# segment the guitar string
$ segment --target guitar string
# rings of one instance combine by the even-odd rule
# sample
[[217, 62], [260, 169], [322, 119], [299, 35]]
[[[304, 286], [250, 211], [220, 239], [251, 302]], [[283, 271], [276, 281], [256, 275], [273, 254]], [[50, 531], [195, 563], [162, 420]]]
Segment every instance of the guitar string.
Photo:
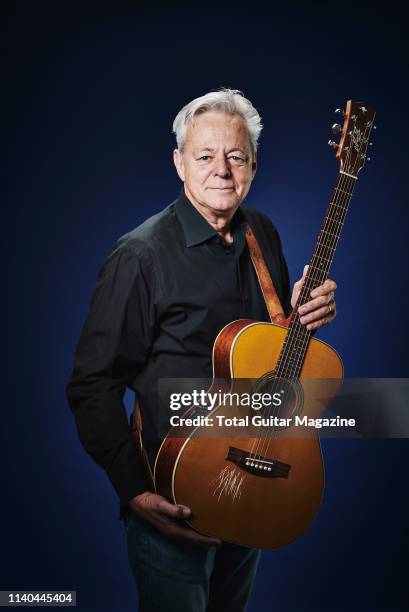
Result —
[[[329, 274], [338, 241], [343, 227], [355, 186], [356, 180], [340, 172], [334, 190], [334, 196], [328, 208], [319, 234], [319, 238], [323, 231], [331, 234], [331, 239], [324, 244], [319, 243], [311, 258], [309, 272], [314, 266], [318, 276], [306, 278], [296, 304], [304, 303], [311, 288], [307, 280], [312, 279], [318, 287]], [[294, 330], [287, 345], [287, 355], [291, 353], [294, 344], [298, 344], [298, 358], [292, 358], [293, 364], [291, 373], [291, 365], [289, 357], [281, 362], [279, 356], [279, 362], [284, 372], [287, 367], [289, 374], [288, 378], [296, 377], [296, 373], [300, 368], [305, 357], [304, 351], [309, 341], [311, 332], [304, 327]], [[256, 455], [264, 455], [264, 448], [260, 449], [260, 442], [263, 448], [265, 440], [258, 439]], [[323, 269], [317, 269], [317, 261], [323, 259], [328, 262]], [[291, 326], [300, 326], [298, 314], [293, 322]], [[327, 250], [332, 250], [330, 258], [321, 254]], [[346, 157], [346, 162], [343, 167], [348, 166], [351, 147]], [[267, 449], [269, 445], [271, 436], [268, 434]], [[334, 207], [340, 208], [342, 213], [334, 209]], [[254, 454], [254, 444], [250, 454]], [[277, 383], [272, 387], [277, 389]], [[277, 416], [280, 410], [278, 406], [277, 411]], [[371, 125], [365, 131], [365, 136], [368, 129]], [[275, 378], [276, 383], [280, 382]], [[301, 338], [301, 346], [299, 341]]]
[[[323, 257], [322, 253], [324, 249], [330, 248], [334, 249], [334, 245], [338, 242], [340, 236], [335, 233], [341, 234], [340, 233], [345, 220], [348, 209], [349, 202], [346, 207], [342, 205], [352, 198], [353, 191], [356, 181], [355, 179], [347, 178], [345, 174], [343, 174], [338, 179], [334, 192], [334, 197], [328, 208], [327, 214], [324, 220], [322, 228], [325, 231], [330, 230], [334, 230], [335, 223], [338, 225], [342, 224], [338, 231], [335, 227], [335, 232], [331, 231], [332, 238], [330, 242], [320, 248], [315, 249], [311, 261], [313, 262]], [[334, 205], [338, 207], [342, 206], [343, 213], [341, 222], [339, 219], [335, 219], [336, 214], [332, 215], [334, 211]], [[327, 270], [323, 270], [317, 271], [321, 274], [327, 275], [333, 260], [334, 251], [330, 260], [327, 266]], [[305, 333], [305, 328], [306, 327], [302, 326], [302, 330], [304, 331], [304, 341], [303, 339], [304, 347], [308, 344], [310, 333]], [[294, 364], [294, 370], [293, 374], [295, 374], [295, 370], [300, 368], [303, 358], [301, 357]], [[310, 289], [307, 282], [303, 286], [304, 299], [306, 299], [305, 293], [309, 291]], [[300, 338], [300, 329], [294, 330], [296, 334], [295, 341], [298, 341]], [[316, 282], [319, 283], [315, 286], [322, 284], [323, 277], [322, 279], [315, 277]], [[288, 359], [286, 364], [284, 359], [283, 364], [284, 368], [288, 367]], [[345, 192], [345, 187], [349, 187], [350, 186], [353, 188]], [[297, 302], [302, 301], [301, 294]], [[340, 195], [336, 192], [340, 192], [344, 194], [344, 196]], [[348, 154], [346, 161], [349, 163]], [[295, 324], [299, 323], [298, 320], [294, 322]], [[288, 373], [291, 374], [291, 369]], [[303, 351], [300, 351], [302, 355]], [[344, 197], [346, 194], [346, 198]]]
[[[332, 263], [336, 248], [349, 206], [349, 202], [352, 197], [356, 182], [356, 180], [346, 176], [344, 173], [340, 180], [339, 178], [335, 188], [335, 193], [341, 191], [345, 196], [338, 196], [337, 204], [335, 204], [336, 197], [334, 197], [334, 201], [330, 203], [328, 211], [329, 213], [334, 205], [341, 208], [343, 211], [342, 225], [339, 231], [339, 235], [337, 235], [337, 229], [329, 234], [334, 234], [329, 244], [322, 247], [324, 249], [330, 248], [332, 252], [327, 266], [327, 270], [324, 270], [324, 277], [328, 274]], [[302, 363], [302, 357], [300, 357], [295, 365], [295, 369], [298, 369]], [[317, 253], [314, 252], [312, 260], [317, 257], [322, 258], [323, 256], [319, 255], [320, 249], [317, 249]], [[309, 341], [308, 334], [304, 333], [304, 344]], [[371, 124], [366, 129], [364, 135], [367, 136], [366, 131], [370, 132]], [[340, 187], [344, 187], [346, 186], [351, 188], [346, 191]], [[318, 277], [317, 281], [319, 284], [323, 280]], [[326, 226], [328, 219], [325, 219], [323, 226]], [[307, 284], [305, 284], [306, 288], [303, 292], [308, 291]], [[356, 167], [350, 170], [355, 173]], [[331, 219], [330, 223], [332, 223], [336, 220]], [[367, 142], [369, 138], [369, 133], [366, 141]], [[358, 163], [358, 158], [355, 162]]]
[[[343, 179], [343, 174], [341, 180], [339, 178], [334, 190], [334, 197], [328, 208], [328, 214], [325, 219], [318, 238], [322, 237], [322, 232], [326, 232], [333, 237], [325, 240], [325, 243], [320, 241], [320, 246], [314, 252], [310, 264], [312, 273], [308, 280], [312, 280], [314, 286], [319, 286], [325, 279], [328, 275], [333, 258], [335, 249], [346, 217], [348, 204], [346, 200], [352, 197], [353, 189], [346, 191], [342, 188], [349, 187], [347, 178]], [[293, 332], [296, 337], [294, 342], [288, 341], [289, 348], [293, 344], [298, 344], [299, 349], [303, 349], [305, 344], [308, 340], [310, 334], [304, 325], [300, 330], [297, 319], [294, 324], [294, 327], [299, 327]], [[294, 356], [291, 356], [293, 363], [293, 374], [298, 369], [302, 362], [302, 350]], [[306, 282], [299, 301], [301, 305], [305, 303], [304, 299], [311, 297], [306, 294], [314, 288], [310, 283]], [[336, 212], [335, 207], [342, 209], [342, 220], [334, 219], [334, 214], [340, 214]], [[291, 375], [291, 362], [289, 363], [284, 360], [283, 365], [284, 372], [286, 369]], [[327, 264], [322, 268], [319, 261], [323, 259], [327, 260]], [[341, 223], [341, 228], [335, 228], [335, 223]], [[339, 195], [339, 192], [345, 193], [346, 197]], [[351, 181], [355, 179], [348, 179]]]
[[[336, 234], [333, 216], [336, 212], [335, 206], [342, 206], [344, 221], [347, 211], [345, 205], [352, 195], [348, 190], [348, 181], [346, 176], [339, 174], [334, 190], [334, 195], [328, 207], [318, 238], [318, 242], [310, 261], [309, 276], [306, 278], [296, 304], [302, 304], [308, 301], [309, 294], [313, 286], [319, 286], [328, 274], [332, 257], [323, 269], [318, 267], [318, 263], [324, 257], [323, 252], [328, 256], [327, 250], [331, 248], [334, 255], [334, 249], [339, 238]], [[280, 378], [284, 375], [286, 379], [296, 378], [296, 374], [300, 367], [305, 356], [304, 351], [308, 344], [312, 332], [300, 324], [298, 312], [292, 324], [292, 332], [286, 347], [287, 353], [287, 359], [284, 351], [284, 358], [280, 364], [282, 371]], [[266, 428], [263, 438], [258, 445], [257, 454], [267, 457], [272, 436]], [[273, 381], [273, 390], [277, 392], [278, 382], [286, 389], [287, 385], [282, 385], [281, 381], [276, 378], [276, 382]], [[331, 238], [321, 243], [322, 232], [328, 232]], [[295, 396], [294, 400], [296, 405], [298, 400]], [[294, 347], [298, 349], [294, 354]]]
[[[311, 260], [314, 275], [309, 277], [308, 280], [312, 279], [315, 286], [319, 286], [328, 274], [333, 258], [336, 245], [339, 239], [340, 231], [334, 230], [334, 207], [342, 209], [342, 225], [344, 223], [348, 207], [348, 200], [352, 197], [353, 189], [347, 189], [353, 186], [352, 179], [347, 179], [345, 175], [341, 175], [338, 179], [334, 191], [334, 197], [329, 206], [327, 218], [324, 221], [322, 229], [324, 232], [328, 232], [331, 237], [318, 245], [318, 247], [314, 252]], [[293, 323], [294, 328], [287, 344], [289, 354], [296, 343], [300, 350], [292, 362], [288, 359], [282, 361], [281, 366], [284, 374], [291, 376], [295, 374], [302, 364], [303, 356], [303, 350], [308, 342], [311, 334], [299, 321], [299, 316], [297, 316]], [[312, 287], [309, 282], [305, 282], [297, 304], [305, 303], [309, 297], [308, 293], [311, 291]], [[323, 269], [319, 270], [316, 266], [317, 262], [324, 257], [327, 261], [327, 265]]]
[[[322, 250], [330, 248], [332, 251], [331, 256], [328, 261], [326, 269], [320, 271], [316, 281], [319, 285], [329, 273], [333, 260], [335, 254], [335, 250], [344, 224], [356, 183], [356, 179], [349, 177], [343, 173], [338, 179], [334, 192], [334, 197], [330, 203], [322, 228], [325, 232], [328, 229], [335, 230], [330, 232], [332, 237], [327, 245], [315, 250], [311, 259], [312, 262], [322, 258]], [[309, 341], [311, 333], [304, 326], [300, 327], [299, 316], [295, 322], [298, 328], [295, 332], [299, 337], [302, 330], [304, 337], [302, 351], [300, 351], [301, 356], [293, 366], [293, 370], [291, 373], [291, 362], [288, 374], [295, 378], [297, 373], [299, 374], [305, 355], [304, 351]], [[297, 303], [306, 299], [310, 288], [305, 281], [303, 288], [303, 299], [301, 296], [301, 291]], [[333, 212], [340, 214], [334, 211], [334, 206], [341, 207], [342, 213], [342, 218], [335, 219], [332, 215]], [[373, 122], [365, 128], [364, 137], [368, 136], [366, 142], [369, 140], [369, 135]], [[356, 165], [350, 170], [354, 175], [356, 171]], [[359, 164], [359, 158], [357, 158], [355, 163]], [[347, 154], [346, 162], [350, 163]], [[320, 279], [321, 274], [324, 273], [324, 277]], [[341, 225], [337, 228], [332, 226]], [[340, 197], [339, 192], [343, 193]], [[284, 367], [288, 367], [287, 363]]]
[[[256, 454], [263, 456], [267, 454], [264, 447], [269, 446], [271, 435], [266, 428], [262, 429], [263, 434], [257, 442]], [[311, 279], [312, 264], [309, 269], [310, 275], [306, 279], [299, 297], [296, 303], [303, 302], [303, 296], [304, 298], [310, 289], [308, 281]], [[287, 354], [291, 354], [292, 345], [296, 344], [300, 338], [291, 336], [289, 342], [287, 342], [288, 352]], [[275, 377], [273, 381], [273, 387], [272, 391], [276, 392], [278, 389], [278, 383], [283, 387], [283, 383]], [[319, 255], [321, 250], [318, 243], [318, 248], [315, 249], [311, 258], [311, 264]], [[286, 363], [285, 354], [284, 352], [284, 360], [278, 360], [284, 371], [288, 366], [289, 356]], [[275, 408], [272, 415], [270, 409], [268, 412], [267, 419], [271, 416], [278, 416], [280, 410], [277, 406], [277, 414]], [[319, 233], [320, 236], [324, 228], [329, 229], [328, 225], [328, 219], [324, 218], [324, 222]], [[326, 216], [331, 217], [331, 210], [332, 202], [330, 202]], [[340, 182], [338, 176], [338, 181], [336, 184], [333, 200], [334, 202], [336, 199], [336, 192], [337, 186]], [[299, 321], [294, 320], [292, 327]], [[318, 285], [321, 284], [318, 280]], [[254, 444], [252, 449], [254, 451]], [[302, 329], [305, 329], [304, 325]], [[308, 332], [307, 336], [310, 335]], [[297, 362], [295, 365], [298, 366]]]
[[[324, 222], [319, 234], [320, 238], [322, 230], [326, 231], [330, 228], [333, 229], [331, 225], [333, 221], [332, 216], [335, 205], [343, 210], [343, 221], [344, 223], [347, 210], [346, 204], [348, 199], [353, 195], [347, 191], [341, 187], [345, 187], [348, 181], [343, 173], [338, 179], [334, 191], [334, 198], [330, 203], [327, 211], [328, 215], [324, 218]], [[312, 280], [318, 286], [322, 283], [330, 268], [334, 254], [333, 252], [329, 260], [327, 256], [328, 264], [322, 271], [316, 270], [318, 275], [312, 276], [311, 272], [313, 265], [311, 266], [310, 271], [300, 293], [296, 306], [303, 303], [307, 300], [308, 293], [312, 288], [308, 281]], [[293, 345], [301, 339], [304, 345], [309, 340], [310, 332], [303, 326], [299, 322], [299, 317], [296, 313], [296, 318], [292, 321], [291, 328], [295, 328], [286, 342], [287, 354], [289, 354]], [[333, 231], [328, 233], [333, 236], [330, 240], [326, 239], [326, 243], [320, 241], [317, 247], [314, 251], [310, 263], [314, 264], [318, 260], [324, 258], [323, 251], [328, 255], [327, 250], [334, 250], [334, 246], [339, 238]], [[284, 360], [282, 357], [280, 365], [285, 374], [286, 369], [291, 375], [291, 365], [284, 352]], [[299, 368], [303, 358], [299, 356], [294, 365], [293, 364], [294, 372]], [[340, 191], [347, 195], [345, 197], [336, 193]]]

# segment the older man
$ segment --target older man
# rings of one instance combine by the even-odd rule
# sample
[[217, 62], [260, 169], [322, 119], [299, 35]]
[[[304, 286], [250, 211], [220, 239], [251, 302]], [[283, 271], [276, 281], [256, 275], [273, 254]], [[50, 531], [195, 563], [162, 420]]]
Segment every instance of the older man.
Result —
[[[291, 297], [288, 274], [277, 231], [266, 216], [250, 207], [241, 205], [249, 190], [256, 171], [256, 150], [262, 126], [259, 113], [237, 90], [222, 89], [193, 100], [178, 113], [174, 123], [177, 144], [173, 160], [184, 188], [176, 201], [119, 240], [101, 269], [77, 351], [74, 371], [68, 385], [68, 397], [75, 416], [80, 438], [86, 450], [106, 471], [119, 496], [127, 527], [129, 560], [139, 589], [140, 611], [165, 611], [245, 610], [257, 566], [258, 551], [224, 543], [191, 530], [182, 520], [190, 515], [189, 508], [173, 504], [151, 491], [148, 479], [129, 427], [122, 399], [126, 387], [133, 389], [138, 396], [142, 412], [143, 436], [149, 459], [152, 464], [160, 443], [157, 382], [160, 378], [184, 377], [207, 378], [212, 375], [211, 358], [213, 342], [220, 329], [232, 320], [246, 318], [269, 321], [268, 313], [245, 240], [245, 228], [250, 224], [258, 241], [284, 310], [288, 315], [298, 296], [303, 279], [296, 283]], [[301, 322], [313, 331], [335, 317], [334, 295], [336, 284], [328, 280], [312, 292], [311, 301], [303, 306]]]

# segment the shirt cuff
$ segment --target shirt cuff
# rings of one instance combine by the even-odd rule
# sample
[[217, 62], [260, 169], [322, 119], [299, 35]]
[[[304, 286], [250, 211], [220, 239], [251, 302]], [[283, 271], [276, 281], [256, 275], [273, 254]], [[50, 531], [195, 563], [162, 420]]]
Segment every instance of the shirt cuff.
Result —
[[151, 489], [151, 486], [141, 459], [138, 455], [135, 446], [132, 450], [134, 454], [128, 458], [127, 463], [116, 461], [107, 471], [108, 476], [120, 500], [122, 506], [127, 505], [132, 498], [142, 493]]

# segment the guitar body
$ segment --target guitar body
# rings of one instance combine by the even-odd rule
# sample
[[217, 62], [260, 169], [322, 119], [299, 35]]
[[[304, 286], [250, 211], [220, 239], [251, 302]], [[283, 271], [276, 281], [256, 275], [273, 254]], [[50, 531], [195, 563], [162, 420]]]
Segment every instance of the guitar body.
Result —
[[[183, 504], [192, 509], [192, 515], [188, 522], [194, 529], [232, 543], [250, 547], [269, 548], [286, 545], [297, 538], [309, 527], [319, 508], [324, 484], [324, 474], [320, 444], [315, 432], [293, 427], [278, 430], [267, 438], [257, 429], [259, 439], [252, 434], [233, 438], [231, 426], [223, 436], [223, 429], [217, 426], [217, 435], [212, 436], [198, 428], [175, 428], [165, 439], [159, 451], [155, 465], [155, 484], [157, 492], [174, 503]], [[228, 379], [229, 384], [225, 391], [244, 391], [247, 379], [259, 379], [272, 370], [278, 358], [288, 330], [284, 327], [268, 323], [241, 320], [230, 323], [218, 335], [213, 349], [214, 379]], [[299, 380], [304, 398], [299, 416], [318, 417], [338, 391], [343, 375], [343, 365], [336, 351], [322, 341], [311, 339], [305, 357]], [[209, 416], [223, 415], [227, 418], [244, 411], [242, 407], [222, 405], [214, 409]], [[255, 470], [241, 461], [255, 452], [264, 465], [274, 467]]]

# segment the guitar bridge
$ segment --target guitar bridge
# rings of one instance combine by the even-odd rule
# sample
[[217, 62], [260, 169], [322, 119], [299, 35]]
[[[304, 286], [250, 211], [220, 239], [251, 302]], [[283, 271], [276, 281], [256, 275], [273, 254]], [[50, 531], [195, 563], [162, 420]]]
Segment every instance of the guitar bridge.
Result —
[[230, 461], [245, 471], [257, 476], [272, 478], [288, 478], [288, 475], [291, 465], [285, 463], [274, 459], [268, 458], [233, 447], [229, 447], [229, 449], [226, 460]]

